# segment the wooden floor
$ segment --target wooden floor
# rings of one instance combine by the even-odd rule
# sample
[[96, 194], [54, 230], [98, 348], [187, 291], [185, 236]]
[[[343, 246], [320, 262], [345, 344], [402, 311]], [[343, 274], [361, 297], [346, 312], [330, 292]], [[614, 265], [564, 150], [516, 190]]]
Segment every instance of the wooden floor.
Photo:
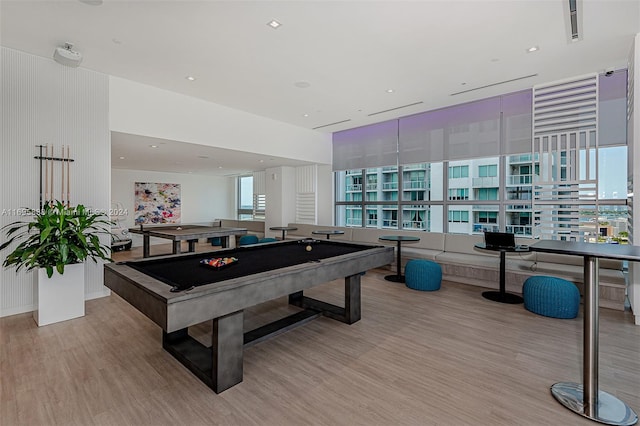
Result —
[[[596, 425], [558, 405], [548, 390], [557, 381], [581, 381], [582, 313], [576, 320], [559, 320], [534, 315], [519, 305], [505, 305], [482, 299], [481, 288], [445, 282], [439, 292], [419, 292], [382, 279], [386, 271], [369, 271], [363, 278], [362, 320], [350, 326], [324, 317], [244, 350], [244, 382], [218, 395], [214, 393], [161, 348], [161, 329], [116, 295], [87, 302], [84, 318], [38, 328], [29, 313], [0, 318], [0, 425], [484, 425]], [[600, 388], [619, 397], [640, 412], [640, 327], [634, 326], [631, 313], [602, 309], [600, 319]], [[245, 316], [247, 327], [254, 327], [292, 309], [282, 299], [252, 308]], [[308, 291], [310, 295], [332, 302], [341, 301], [343, 281], [335, 281]], [[210, 324], [192, 327], [192, 334], [205, 341], [209, 338]], [[136, 256], [133, 251], [120, 256]]]

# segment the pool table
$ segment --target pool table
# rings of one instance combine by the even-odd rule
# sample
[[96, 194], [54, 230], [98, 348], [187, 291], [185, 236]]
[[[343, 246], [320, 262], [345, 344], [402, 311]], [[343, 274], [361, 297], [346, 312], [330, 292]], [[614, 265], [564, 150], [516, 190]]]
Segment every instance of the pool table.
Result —
[[[163, 347], [218, 394], [243, 380], [243, 348], [322, 315], [351, 325], [361, 318], [360, 277], [367, 270], [389, 264], [393, 261], [393, 248], [380, 246], [308, 239], [260, 244], [205, 253], [193, 253], [107, 264], [104, 270], [104, 284], [148, 317], [163, 329]], [[289, 304], [299, 307], [299, 311], [285, 318], [247, 332], [243, 329], [243, 309], [287, 295]], [[303, 291], [312, 287], [344, 276], [345, 288], [344, 308], [304, 296]], [[212, 347], [206, 347], [188, 335], [188, 326], [212, 320]], [[238, 261], [221, 268], [215, 268], [201, 264], [202, 259], [235, 257]]]
[[172, 224], [174, 225], [159, 225], [143, 226], [130, 228], [128, 232], [143, 235], [143, 258], [151, 257], [150, 252], [150, 237], [154, 237], [168, 239], [172, 241], [172, 254], [177, 254], [181, 253], [181, 245], [182, 241], [188, 241], [188, 252], [194, 252], [198, 239], [212, 238], [217, 237], [221, 238], [223, 248], [230, 246], [230, 237], [236, 235], [247, 235], [247, 228], [232, 228], [216, 226], [190, 225]]

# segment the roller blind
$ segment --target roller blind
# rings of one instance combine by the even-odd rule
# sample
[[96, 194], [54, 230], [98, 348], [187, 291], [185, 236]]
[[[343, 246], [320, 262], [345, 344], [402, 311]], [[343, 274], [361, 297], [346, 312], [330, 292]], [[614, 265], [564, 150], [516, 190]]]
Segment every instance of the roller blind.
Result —
[[458, 105], [399, 119], [399, 158], [400, 164], [410, 164], [420, 162], [435, 162], [445, 160], [457, 160], [500, 155], [500, 97], [496, 97]]
[[397, 165], [398, 135], [398, 119], [333, 133], [333, 170], [336, 171], [367, 168], [372, 168], [393, 165]]
[[503, 132], [502, 154], [510, 155], [515, 154], [525, 154], [531, 152], [532, 130], [532, 90], [524, 90], [526, 91], [516, 92], [502, 96], [502, 112], [503, 116], [502, 120]]
[[611, 76], [599, 75], [598, 128], [598, 142], [600, 147], [606, 146], [627, 145], [627, 126], [626, 119], [627, 97], [627, 70], [618, 70]]

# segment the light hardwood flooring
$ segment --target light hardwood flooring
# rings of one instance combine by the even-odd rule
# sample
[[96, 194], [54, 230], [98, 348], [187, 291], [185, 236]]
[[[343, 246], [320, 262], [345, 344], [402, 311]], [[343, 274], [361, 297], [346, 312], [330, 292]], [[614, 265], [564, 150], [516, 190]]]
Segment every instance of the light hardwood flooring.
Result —
[[[0, 425], [469, 425], [596, 425], [558, 405], [548, 390], [555, 381], [582, 381], [582, 311], [576, 320], [560, 320], [538, 316], [525, 310], [522, 305], [504, 305], [481, 298], [482, 288], [446, 282], [439, 292], [419, 292], [382, 279], [388, 271], [369, 271], [362, 279], [362, 320], [350, 326], [324, 317], [244, 350], [244, 382], [220, 394], [215, 394], [161, 348], [161, 329], [116, 295], [86, 302], [86, 317], [39, 328], [28, 313], [0, 319]], [[600, 388], [626, 401], [636, 412], [640, 412], [640, 327], [633, 325], [631, 313], [602, 309], [600, 319]], [[284, 299], [253, 307], [245, 315], [247, 328], [254, 327], [292, 309]], [[342, 299], [342, 279], [315, 288], [308, 294], [335, 303]], [[209, 340], [210, 324], [195, 326], [189, 331], [203, 342]], [[136, 257], [135, 250], [114, 257]]]

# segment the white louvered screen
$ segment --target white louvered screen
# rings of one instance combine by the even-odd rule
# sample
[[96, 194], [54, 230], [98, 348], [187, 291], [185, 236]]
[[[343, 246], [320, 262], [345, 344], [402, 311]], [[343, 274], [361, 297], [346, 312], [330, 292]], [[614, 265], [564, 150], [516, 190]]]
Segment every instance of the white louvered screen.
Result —
[[260, 220], [264, 220], [266, 216], [266, 173], [263, 171], [259, 172], [253, 172], [253, 219]]
[[[634, 102], [635, 98], [634, 94], [635, 80], [635, 43], [631, 51], [630, 58], [628, 63], [627, 80], [627, 121], [628, 137], [627, 194], [634, 194], [634, 167], [640, 167], [638, 160], [634, 161], [640, 154], [638, 151], [638, 143], [635, 142], [635, 136], [636, 132], [640, 132], [640, 129], [635, 129], [633, 124], [634, 116]], [[634, 204], [633, 200], [638, 198], [632, 196], [627, 198], [628, 226], [629, 240], [630, 244], [639, 245], [640, 241], [639, 237], [634, 237], [635, 224], [640, 223], [638, 219], [639, 213], [634, 213]], [[640, 266], [633, 266], [636, 270], [640, 269]], [[640, 271], [636, 273], [640, 275]], [[634, 215], [636, 219], [634, 222]]]
[[598, 153], [598, 77], [596, 73], [571, 79], [533, 87], [533, 127], [532, 158], [538, 175], [534, 187], [533, 201], [534, 221], [534, 236], [545, 239], [582, 240], [597, 236], [598, 229], [597, 217], [598, 207], [597, 163]]
[[312, 165], [308, 166], [296, 167], [296, 223], [316, 224], [317, 219], [316, 216], [316, 188], [317, 166]]

